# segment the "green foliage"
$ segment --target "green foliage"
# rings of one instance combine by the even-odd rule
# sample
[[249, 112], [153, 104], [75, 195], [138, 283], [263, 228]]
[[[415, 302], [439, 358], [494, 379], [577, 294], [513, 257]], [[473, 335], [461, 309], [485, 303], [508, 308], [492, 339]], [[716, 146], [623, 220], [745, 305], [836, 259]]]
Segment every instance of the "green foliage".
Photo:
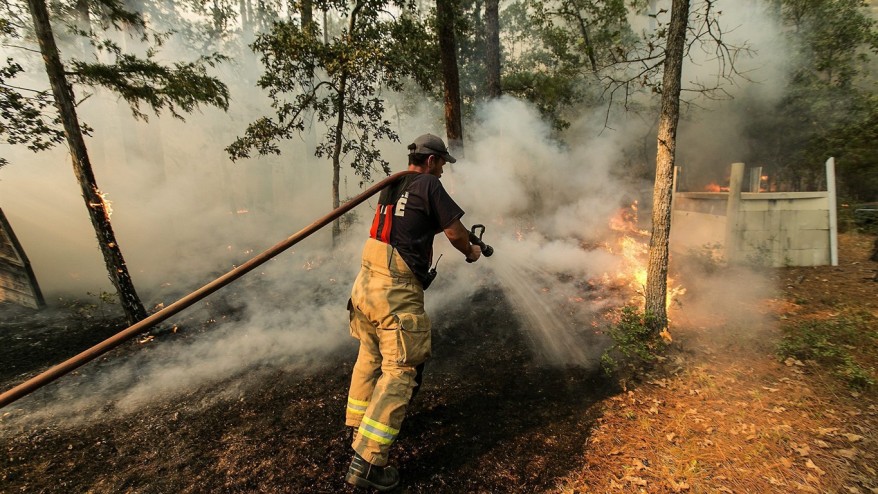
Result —
[[657, 350], [662, 341], [656, 327], [655, 317], [632, 306], [624, 306], [620, 312], [618, 322], [611, 326], [608, 331], [613, 343], [602, 355], [601, 362], [603, 370], [608, 374], [616, 373], [623, 367], [634, 373], [652, 364], [656, 359]]
[[[508, 5], [501, 13], [501, 41], [504, 45], [502, 65], [502, 86], [504, 92], [532, 102], [557, 130], [568, 127], [566, 110], [597, 92], [595, 77], [599, 71], [612, 63], [613, 53], [623, 47], [630, 47], [636, 39], [627, 21], [628, 6], [621, 0], [597, 1], [587, 0], [563, 0], [559, 2], [538, 0], [519, 0]], [[464, 62], [481, 70], [481, 51], [475, 50]], [[469, 73], [466, 80], [484, 81], [480, 73]]]
[[[45, 113], [52, 103], [50, 94], [43, 92], [32, 92], [28, 97], [26, 92], [12, 84], [12, 80], [23, 71], [22, 67], [11, 58], [7, 58], [5, 66], [0, 66], [0, 137], [10, 144], [24, 144], [31, 150], [35, 152], [47, 149], [64, 140], [64, 134], [62, 126], [57, 116], [50, 116]], [[0, 167], [9, 164], [7, 160], [0, 156]]]
[[[146, 119], [147, 115], [140, 108], [146, 104], [156, 115], [165, 109], [178, 118], [204, 104], [228, 109], [229, 95], [226, 85], [208, 74], [208, 69], [228, 59], [220, 54], [203, 55], [193, 62], [159, 63], [157, 48], [163, 45], [171, 33], [151, 31], [142, 14], [132, 10], [118, 0], [95, 0], [75, 5], [52, 3], [53, 21], [67, 25], [67, 32], [54, 33], [55, 38], [71, 42], [65, 35], [73, 35], [111, 61], [102, 63], [73, 59], [66, 61], [68, 82], [92, 87], [101, 86], [116, 92], [129, 104], [135, 117]], [[10, 57], [0, 69], [0, 139], [10, 144], [22, 144], [34, 151], [42, 151], [64, 141], [64, 131], [49, 91], [16, 86], [13, 80], [24, 71], [21, 64]], [[26, 46], [35, 42], [31, 26], [32, 22], [26, 8], [19, 2], [6, 3], [0, 21], [0, 36], [13, 48], [38, 51]], [[124, 52], [117, 43], [107, 38], [105, 30], [120, 30], [150, 45], [143, 57]], [[89, 24], [83, 25], [84, 13], [80, 8], [87, 6]], [[91, 130], [84, 122], [81, 129], [87, 136]], [[0, 158], [0, 167], [8, 162]]]
[[874, 356], [878, 350], [878, 318], [867, 312], [846, 313], [824, 321], [808, 321], [782, 328], [784, 334], [776, 352], [782, 360], [790, 358], [813, 362], [829, 371], [835, 376], [854, 388], [863, 389], [874, 387], [876, 380], [876, 371], [866, 362], [874, 362]]
[[258, 83], [271, 97], [275, 115], [261, 117], [249, 125], [243, 136], [226, 148], [233, 159], [248, 158], [253, 150], [262, 155], [280, 153], [279, 142], [296, 136], [307, 129], [312, 117], [326, 124], [328, 130], [316, 149], [316, 156], [335, 156], [335, 149], [364, 180], [369, 180], [373, 171], [390, 172], [389, 165], [377, 148], [377, 142], [386, 139], [397, 141], [398, 137], [385, 117], [385, 102], [381, 96], [382, 90], [401, 90], [407, 76], [426, 84], [439, 73], [438, 62], [427, 58], [432, 53], [428, 45], [419, 44], [419, 40], [428, 39], [425, 27], [413, 19], [413, 5], [399, 5], [404, 14], [396, 18], [389, 18], [381, 13], [387, 5], [383, 1], [360, 1], [351, 11], [344, 3], [336, 6], [341, 15], [348, 15], [351, 20], [349, 27], [326, 43], [316, 26], [302, 27], [292, 21], [277, 21], [270, 32], [258, 36], [252, 46], [266, 69]]
[[203, 103], [228, 110], [229, 92], [225, 84], [207, 74], [207, 67], [212, 67], [228, 58], [218, 54], [199, 57], [198, 61], [186, 63], [175, 63], [169, 66], [158, 63], [153, 59], [154, 53], [150, 52], [145, 59], [128, 54], [120, 54], [114, 64], [88, 63], [75, 60], [71, 62], [72, 68], [71, 77], [73, 81], [84, 85], [105, 87], [116, 92], [128, 103], [135, 117], [147, 119], [147, 115], [140, 110], [140, 104], [147, 104], [156, 115], [166, 108], [174, 117], [184, 120], [180, 112], [190, 113]]
[[763, 112], [752, 112], [749, 132], [754, 150], [752, 160], [769, 165], [769, 172], [786, 189], [820, 190], [824, 183], [823, 163], [830, 155], [837, 158], [837, 175], [840, 195], [856, 200], [875, 200], [875, 191], [878, 186], [878, 151], [874, 144], [878, 135], [878, 101], [874, 93], [875, 85], [866, 68], [878, 47], [878, 29], [862, 0], [817, 0], [806, 2], [795, 0], [782, 0], [780, 21], [789, 28], [784, 30], [795, 53], [789, 60], [789, 77], [785, 96], [775, 107]]

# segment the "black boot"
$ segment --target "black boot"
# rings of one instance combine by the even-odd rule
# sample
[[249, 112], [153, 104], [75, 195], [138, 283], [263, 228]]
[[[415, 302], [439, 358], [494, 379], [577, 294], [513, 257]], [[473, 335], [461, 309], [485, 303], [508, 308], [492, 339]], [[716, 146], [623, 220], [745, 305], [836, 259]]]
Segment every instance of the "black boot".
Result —
[[396, 469], [390, 466], [379, 467], [371, 464], [358, 454], [355, 453], [345, 479], [349, 484], [361, 487], [371, 487], [381, 491], [387, 491], [396, 487], [399, 483], [399, 475]]

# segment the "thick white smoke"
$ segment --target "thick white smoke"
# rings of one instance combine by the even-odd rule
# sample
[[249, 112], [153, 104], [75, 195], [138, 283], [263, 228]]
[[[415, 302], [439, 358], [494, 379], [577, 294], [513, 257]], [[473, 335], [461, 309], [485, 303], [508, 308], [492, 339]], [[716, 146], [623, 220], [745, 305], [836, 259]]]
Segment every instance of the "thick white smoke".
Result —
[[[627, 300], [605, 299], [570, 305], [569, 298], [579, 295], [576, 283], [618, 271], [621, 257], [598, 246], [608, 237], [610, 218], [633, 198], [649, 203], [650, 182], [617, 173], [628, 149], [641, 143], [654, 121], [634, 118], [612, 122], [612, 129], [604, 128], [604, 109], [579, 111], [569, 132], [558, 138], [530, 105], [507, 96], [480, 107], [476, 120], [467, 130], [466, 156], [446, 168], [445, 186], [466, 212], [463, 223], [486, 225], [485, 241], [495, 247], [496, 254], [471, 266], [439, 235], [434, 259], [441, 254], [440, 277], [427, 293], [428, 311], [438, 318], [449, 305], [464, 301], [479, 287], [496, 285], [506, 293], [543, 358], [564, 365], [594, 365], [600, 349], [581, 346], [590, 317]], [[81, 106], [84, 120], [96, 129], [88, 143], [99, 185], [112, 202], [114, 227], [136, 284], [147, 303], [169, 303], [292, 234], [330, 210], [330, 162], [311, 157], [312, 137], [284, 144], [282, 156], [231, 162], [222, 151], [253, 119], [272, 111], [256, 89], [233, 85], [230, 113], [206, 109], [181, 122], [163, 116], [146, 123], [132, 121], [123, 103], [102, 92]], [[300, 365], [351, 343], [345, 305], [375, 201], [360, 206], [337, 254], [330, 253], [328, 232], [321, 232], [273, 260], [234, 286], [239, 319], [190, 342], [163, 340], [71, 391], [60, 384], [53, 402], [65, 409], [92, 413], [110, 401], [121, 411], [243, 372], [253, 365]], [[12, 164], [0, 171], [0, 204], [14, 228], [49, 299], [111, 289], [66, 153], [60, 149], [36, 155], [16, 150], [10, 157]], [[734, 160], [743, 105], [728, 101], [708, 110], [689, 113], [680, 129], [678, 149], [683, 162], [721, 168]], [[747, 65], [763, 102], [775, 96], [775, 27], [730, 4], [725, 10], [741, 39], [749, 40], [767, 62]], [[422, 114], [398, 120], [401, 143], [385, 143], [384, 153], [396, 171], [405, 168], [405, 145], [424, 131], [444, 136], [436, 105], [425, 105]], [[359, 193], [359, 178], [348, 171], [342, 185], [343, 197]], [[60, 409], [42, 402], [41, 412], [49, 417]], [[741, 81], [740, 96], [754, 92], [753, 85]], [[688, 63], [683, 78], [689, 77], [702, 66]], [[558, 315], [561, 306], [575, 313]]]

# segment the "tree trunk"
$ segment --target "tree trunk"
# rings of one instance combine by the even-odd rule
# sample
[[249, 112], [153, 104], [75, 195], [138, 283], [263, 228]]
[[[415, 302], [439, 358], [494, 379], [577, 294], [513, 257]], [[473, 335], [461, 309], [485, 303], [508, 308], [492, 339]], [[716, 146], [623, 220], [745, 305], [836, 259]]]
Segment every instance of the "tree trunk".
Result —
[[[347, 78], [347, 72], [344, 68], [340, 79], [338, 97], [338, 115], [334, 135], [334, 146], [332, 160], [333, 171], [332, 182], [332, 209], [337, 209], [340, 205], [340, 161], [342, 145], [343, 132], [345, 108], [345, 98]], [[340, 223], [339, 219], [334, 219], [332, 226], [332, 247], [335, 248], [338, 242], [340, 235]]]
[[74, 99], [72, 89], [66, 78], [49, 20], [48, 12], [44, 0], [28, 0], [28, 4], [52, 89], [56, 105], [63, 123], [76, 177], [82, 189], [82, 194], [86, 204], [111, 281], [116, 289], [129, 324], [133, 324], [146, 317], [146, 312], [135, 290], [126, 265], [112, 229], [106, 204], [97, 186], [74, 105]]
[[437, 0], [437, 17], [440, 57], [442, 68], [444, 85], [446, 133], [450, 150], [454, 154], [463, 157], [462, 119], [458, 64], [457, 63], [454, 18], [457, 5], [456, 0]]
[[673, 0], [666, 47], [661, 98], [661, 110], [657, 141], [656, 174], [653, 201], [652, 232], [650, 243], [646, 291], [646, 312], [654, 316], [657, 331], [667, 327], [667, 304], [668, 243], [671, 225], [671, 204], [675, 158], [676, 136], [679, 114], [682, 69], [686, 31], [688, 22], [689, 0]]
[[[333, 167], [332, 190], [332, 197], [333, 209], [337, 209], [340, 205], [340, 176], [342, 143], [346, 108], [346, 99], [348, 72], [347, 66], [345, 65], [340, 76], [338, 92], [338, 101], [337, 105], [338, 111], [338, 115], [336, 125], [334, 131], [334, 146], [332, 159]], [[356, 25], [356, 20], [358, 13], [362, 7], [362, 1], [359, 1], [352, 10], [349, 23], [348, 36], [348, 43], [352, 42], [352, 35]], [[340, 235], [340, 221], [337, 219], [333, 221], [332, 232], [332, 247], [336, 248]], [[347, 63], [346, 59], [343, 63]]]
[[303, 0], [301, 4], [301, 26], [303, 30], [312, 29], [313, 19], [313, 0]]
[[487, 0], [486, 3], [485, 19], [486, 23], [486, 70], [487, 94], [490, 99], [501, 97], [501, 69], [499, 31], [499, 0]]

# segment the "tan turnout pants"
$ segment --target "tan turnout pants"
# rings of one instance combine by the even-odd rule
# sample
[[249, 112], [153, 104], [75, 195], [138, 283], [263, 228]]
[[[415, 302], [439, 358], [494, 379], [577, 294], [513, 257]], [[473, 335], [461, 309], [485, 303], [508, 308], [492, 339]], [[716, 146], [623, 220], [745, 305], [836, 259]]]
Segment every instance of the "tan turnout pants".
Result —
[[378, 466], [387, 465], [388, 451], [398, 435], [415, 383], [416, 367], [427, 359], [431, 352], [431, 327], [429, 319], [424, 310], [424, 293], [421, 285], [395, 249], [388, 244], [369, 238], [364, 248], [361, 269], [354, 283], [351, 296], [350, 327], [351, 335], [360, 341], [358, 357], [353, 370], [346, 412], [346, 425], [358, 428], [352, 447], [368, 462]]

